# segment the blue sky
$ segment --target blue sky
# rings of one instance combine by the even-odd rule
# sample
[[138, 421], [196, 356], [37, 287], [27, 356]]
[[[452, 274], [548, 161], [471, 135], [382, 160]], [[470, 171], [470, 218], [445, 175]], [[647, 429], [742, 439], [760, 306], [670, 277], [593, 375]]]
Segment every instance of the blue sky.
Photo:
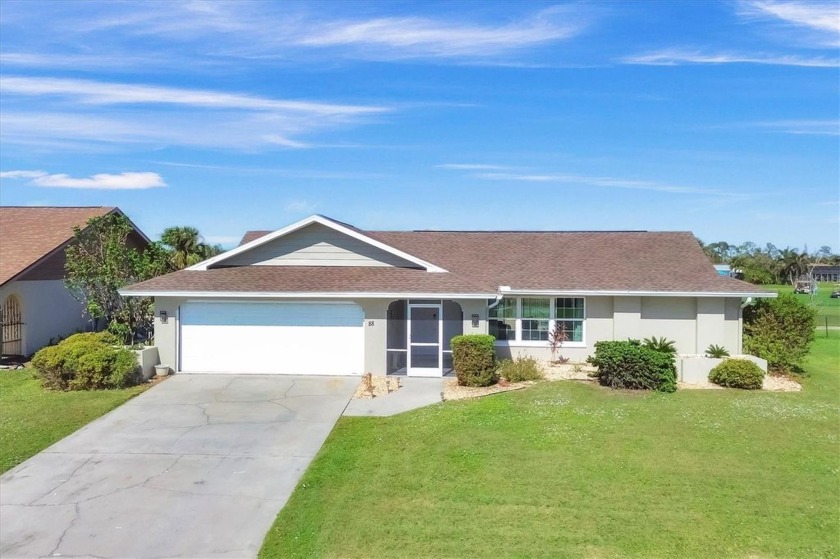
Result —
[[50, 2], [0, 1], [0, 202], [4, 205], [118, 205], [152, 238], [168, 225], [194, 225], [212, 242], [234, 245], [246, 229], [276, 229], [312, 213], [321, 213], [369, 229], [614, 229], [691, 230], [704, 240], [840, 248], [840, 8], [836, 2], [745, 1], [707, 2], [266, 2]]

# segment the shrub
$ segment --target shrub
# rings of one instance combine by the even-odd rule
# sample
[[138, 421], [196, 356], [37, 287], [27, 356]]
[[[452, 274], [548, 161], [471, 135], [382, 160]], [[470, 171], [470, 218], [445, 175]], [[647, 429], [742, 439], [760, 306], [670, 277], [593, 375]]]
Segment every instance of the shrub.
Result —
[[498, 374], [510, 382], [516, 382], [534, 380], [540, 380], [544, 378], [545, 374], [537, 359], [533, 357], [523, 357], [519, 356], [515, 360], [505, 359], [500, 362], [498, 370]]
[[120, 388], [136, 384], [140, 380], [135, 356], [132, 352], [114, 345], [116, 339], [111, 333], [76, 333], [56, 345], [44, 348], [36, 353], [32, 361], [35, 371], [45, 387], [60, 390], [86, 390], [110, 388]]
[[775, 299], [761, 299], [744, 309], [744, 351], [767, 360], [770, 369], [782, 372], [789, 372], [797, 369], [808, 352], [810, 344], [813, 340], [816, 324], [816, 311], [790, 294], [784, 294]]
[[752, 361], [745, 359], [727, 359], [712, 369], [709, 375], [709, 380], [714, 383], [726, 387], [748, 389], [761, 389], [764, 376], [764, 373], [760, 367]]
[[487, 386], [497, 382], [494, 337], [490, 335], [473, 334], [456, 336], [451, 341], [453, 356], [453, 366], [455, 370], [459, 385], [466, 386]]
[[564, 342], [568, 340], [567, 334], [562, 324], [558, 321], [554, 328], [549, 333], [548, 338], [548, 342], [552, 357], [552, 362], [557, 363], [564, 363], [568, 361], [568, 358], [565, 358], [561, 355], [558, 360], [556, 356], [557, 352], [561, 349]]
[[597, 375], [600, 384], [614, 388], [657, 390], [663, 392], [672, 392], [676, 390], [676, 368], [673, 354], [657, 351], [644, 346], [636, 339], [626, 341], [602, 341], [595, 344], [595, 355], [589, 357], [587, 361], [598, 368]]
[[714, 358], [720, 358], [729, 357], [730, 353], [725, 347], [716, 345], [711, 343], [705, 351], [707, 357]]
[[672, 355], [676, 353], [675, 341], [666, 339], [664, 336], [659, 338], [655, 337], [647, 338], [643, 339], [643, 347], [656, 351]]

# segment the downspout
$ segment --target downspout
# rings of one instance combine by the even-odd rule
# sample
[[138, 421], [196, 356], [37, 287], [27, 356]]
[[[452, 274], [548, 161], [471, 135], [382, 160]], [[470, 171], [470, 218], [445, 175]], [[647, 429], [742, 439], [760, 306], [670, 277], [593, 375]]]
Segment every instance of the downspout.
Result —
[[510, 286], [500, 286], [497, 294], [492, 304], [488, 305], [488, 310], [494, 308], [500, 303], [503, 298], [503, 291], [510, 291]]

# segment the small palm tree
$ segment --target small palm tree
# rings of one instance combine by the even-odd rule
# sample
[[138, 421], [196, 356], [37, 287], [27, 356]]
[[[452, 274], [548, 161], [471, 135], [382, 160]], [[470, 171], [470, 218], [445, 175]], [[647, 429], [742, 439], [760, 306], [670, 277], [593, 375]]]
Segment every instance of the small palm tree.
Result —
[[730, 355], [729, 351], [725, 347], [714, 344], [710, 344], [706, 350], [706, 355], [711, 358], [720, 358], [729, 357]]
[[659, 338], [655, 337], [645, 338], [643, 341], [643, 346], [649, 349], [660, 352], [670, 354], [676, 354], [675, 342], [667, 339], [664, 336]]

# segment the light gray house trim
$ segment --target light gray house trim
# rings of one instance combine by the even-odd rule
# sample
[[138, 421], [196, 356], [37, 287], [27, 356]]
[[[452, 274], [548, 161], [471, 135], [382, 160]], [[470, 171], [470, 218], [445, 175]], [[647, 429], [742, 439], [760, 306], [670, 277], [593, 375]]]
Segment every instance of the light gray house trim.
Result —
[[417, 268], [417, 264], [375, 246], [363, 240], [349, 236], [319, 223], [313, 223], [304, 227], [226, 259], [221, 264], [225, 266], [363, 266]]

